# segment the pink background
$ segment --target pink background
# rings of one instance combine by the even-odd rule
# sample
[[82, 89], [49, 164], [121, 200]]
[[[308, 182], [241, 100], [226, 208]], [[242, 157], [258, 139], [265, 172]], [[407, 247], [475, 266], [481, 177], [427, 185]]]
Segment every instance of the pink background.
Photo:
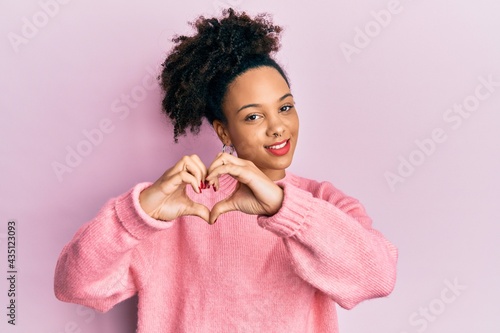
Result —
[[[327, 180], [364, 203], [377, 228], [400, 248], [399, 280], [391, 297], [364, 302], [351, 311], [339, 310], [341, 332], [440, 332], [499, 332], [498, 313], [500, 262], [498, 201], [500, 197], [500, 84], [479, 87], [481, 78], [500, 82], [500, 3], [493, 0], [464, 1], [296, 1], [230, 0], [138, 1], [1, 1], [0, 5], [1, 99], [0, 124], [0, 269], [0, 332], [79, 332], [135, 333], [134, 299], [121, 304], [105, 315], [75, 305], [59, 302], [53, 295], [53, 272], [59, 252], [83, 223], [94, 216], [108, 198], [121, 194], [139, 181], [153, 181], [184, 154], [197, 153], [208, 164], [221, 146], [208, 127], [197, 140], [189, 137], [173, 145], [170, 125], [160, 113], [160, 95], [153, 79], [157, 68], [172, 44], [168, 41], [174, 33], [192, 33], [187, 23], [200, 14], [211, 15], [218, 13], [218, 7], [232, 5], [253, 14], [268, 11], [285, 30], [278, 59], [289, 74], [301, 121], [301, 137], [291, 170], [306, 177]], [[7, 325], [6, 226], [10, 218], [18, 223], [18, 269], [17, 326]], [[69, 149], [78, 149], [86, 155], [58, 176], [53, 164], [65, 164]], [[465, 102], [472, 111], [463, 118], [448, 110]], [[358, 50], [349, 56], [343, 53], [347, 43]], [[386, 177], [389, 172], [400, 180], [390, 185]], [[99, 135], [95, 129], [101, 126], [108, 132]], [[434, 130], [441, 131], [432, 144]], [[91, 132], [94, 144], [86, 138]]]

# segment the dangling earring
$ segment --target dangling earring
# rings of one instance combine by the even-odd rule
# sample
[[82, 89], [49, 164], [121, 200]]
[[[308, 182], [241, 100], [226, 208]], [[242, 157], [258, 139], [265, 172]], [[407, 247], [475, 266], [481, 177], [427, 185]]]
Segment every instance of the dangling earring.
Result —
[[234, 155], [233, 154], [235, 150], [233, 145], [232, 144], [230, 145], [223, 144], [222, 151], [224, 153], [229, 153], [230, 155]]

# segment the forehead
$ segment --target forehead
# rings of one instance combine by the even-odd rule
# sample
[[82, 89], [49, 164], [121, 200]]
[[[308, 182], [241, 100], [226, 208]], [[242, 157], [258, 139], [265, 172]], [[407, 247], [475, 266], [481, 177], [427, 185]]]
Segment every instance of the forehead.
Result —
[[276, 102], [278, 98], [279, 98], [291, 90], [282, 76], [274, 67], [264, 66], [248, 70], [236, 78], [228, 87], [226, 94], [226, 101], [228, 105], [252, 103], [262, 104]]

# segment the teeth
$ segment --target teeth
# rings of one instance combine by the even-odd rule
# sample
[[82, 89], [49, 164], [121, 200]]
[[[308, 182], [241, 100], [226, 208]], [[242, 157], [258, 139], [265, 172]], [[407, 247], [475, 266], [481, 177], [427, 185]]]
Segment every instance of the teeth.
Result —
[[269, 146], [268, 148], [273, 149], [280, 149], [284, 147], [286, 146], [284, 145], [286, 145], [288, 141], [283, 142], [282, 144], [273, 146]]

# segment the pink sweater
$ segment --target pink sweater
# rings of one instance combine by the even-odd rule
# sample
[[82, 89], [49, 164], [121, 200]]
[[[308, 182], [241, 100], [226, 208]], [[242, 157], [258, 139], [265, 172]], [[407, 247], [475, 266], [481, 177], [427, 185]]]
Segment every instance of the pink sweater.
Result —
[[[371, 227], [371, 220], [357, 200], [347, 196], [327, 182], [318, 182], [287, 173], [285, 178], [277, 182], [284, 190], [284, 199], [281, 209], [272, 217], [249, 215], [239, 212], [230, 212], [220, 216], [216, 224], [211, 226], [198, 217], [188, 216], [166, 222], [153, 219], [142, 210], [138, 201], [139, 193], [152, 183], [140, 183], [126, 193], [107, 202], [94, 219], [80, 228], [70, 243], [65, 246], [58, 261], [55, 274], [55, 295], [62, 301], [77, 303], [105, 312], [122, 301], [138, 293], [138, 333], [181, 332], [298, 332], [338, 332], [336, 304], [348, 310], [363, 300], [387, 295], [395, 288], [397, 249], [378, 232]], [[210, 208], [218, 201], [229, 195], [237, 183], [231, 176], [221, 176], [219, 191], [203, 190], [203, 194], [196, 194], [189, 186], [186, 191], [190, 197]]]

